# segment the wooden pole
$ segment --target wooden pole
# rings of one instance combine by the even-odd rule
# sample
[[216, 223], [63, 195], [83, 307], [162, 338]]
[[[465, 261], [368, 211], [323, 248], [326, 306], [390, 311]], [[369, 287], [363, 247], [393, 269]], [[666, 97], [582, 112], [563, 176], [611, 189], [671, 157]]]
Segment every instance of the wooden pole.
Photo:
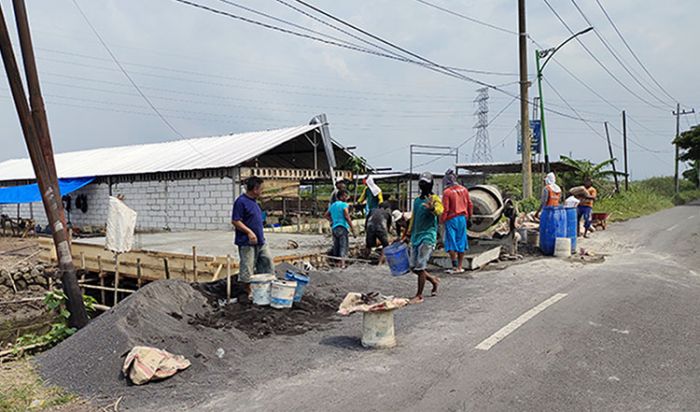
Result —
[[[66, 306], [70, 314], [69, 321], [70, 327], [81, 328], [88, 324], [87, 313], [82, 298], [82, 294], [78, 284], [75, 268], [71, 254], [69, 240], [66, 226], [63, 222], [63, 208], [57, 184], [51, 184], [57, 181], [56, 176], [46, 162], [33, 114], [30, 110], [18, 66], [14, 54], [11, 41], [1, 6], [0, 7], [0, 51], [15, 106], [42, 198], [47, 219], [52, 230], [52, 234], [57, 254], [64, 292], [67, 298]], [[26, 19], [22, 20], [20, 14], [20, 36], [26, 48], [31, 48], [31, 39], [25, 37], [29, 30]], [[28, 60], [24, 63], [36, 69], [29, 57], [25, 56]], [[35, 74], [28, 81], [33, 81]]]
[[522, 178], [522, 191], [524, 200], [532, 196], [532, 168], [531, 161], [532, 157], [531, 150], [531, 139], [529, 123], [529, 98], [528, 96], [530, 83], [528, 79], [527, 50], [527, 46], [528, 40], [526, 26], [526, 9], [525, 0], [518, 0], [518, 9], [519, 17], [518, 21], [519, 33], [519, 60], [520, 106], [520, 119], [521, 123], [520, 128], [522, 149], [521, 154], [522, 164], [521, 168]]
[[612, 161], [612, 168], [614, 175], [615, 189], [618, 194], [620, 191], [619, 182], [616, 169], [615, 160], [612, 147], [609, 133], [608, 124], [607, 122], [604, 123], [606, 135], [609, 153], [610, 158]]
[[[81, 277], [80, 282], [83, 283], [85, 282], [85, 272], [86, 268], [85, 261], [85, 257], [84, 252], [80, 252], [81, 270]], [[83, 294], [85, 293], [85, 289], [83, 288], [81, 289]]]
[[119, 269], [120, 271], [119, 262], [119, 254], [115, 253], [115, 265], [114, 286], [114, 299], [113, 306], [116, 306], [118, 302], [119, 280]]
[[231, 258], [230, 254], [226, 256], [227, 274], [226, 293], [227, 299], [226, 303], [230, 302], [231, 296]]
[[170, 279], [170, 274], [168, 260], [167, 258], [163, 258], [164, 265], [165, 277], [166, 279]]
[[194, 282], [196, 283], [198, 282], [198, 278], [197, 259], [196, 246], [192, 246], [192, 250], [193, 268], [193, 274]]
[[141, 258], [137, 258], [136, 264], [137, 274], [137, 288], [139, 288], [140, 289], [142, 285], [142, 275]]
[[[97, 258], [98, 271], [98, 275], [100, 283], [100, 286], [104, 288], [105, 284], [105, 274], [103, 270], [101, 259], [101, 255], [98, 255]], [[101, 290], [101, 298], [102, 304], [106, 304], [106, 294], [104, 290]]]

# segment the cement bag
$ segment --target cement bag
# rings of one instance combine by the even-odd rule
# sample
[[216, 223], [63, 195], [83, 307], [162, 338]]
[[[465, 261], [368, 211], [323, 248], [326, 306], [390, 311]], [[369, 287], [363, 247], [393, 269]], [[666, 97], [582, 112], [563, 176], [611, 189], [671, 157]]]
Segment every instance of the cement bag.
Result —
[[150, 347], [142, 346], [136, 346], [130, 351], [125, 360], [122, 369], [123, 374], [129, 377], [132, 382], [137, 385], [141, 385], [153, 380], [165, 379], [173, 375], [179, 371], [187, 368], [192, 364], [187, 359], [180, 355], [174, 355], [166, 351]]
[[586, 197], [588, 196], [588, 192], [584, 186], [576, 186], [578, 187], [571, 188], [569, 191], [573, 196], [582, 197]]
[[125, 203], [115, 197], [109, 197], [109, 206], [106, 230], [105, 248], [116, 253], [123, 253], [131, 250], [134, 242], [134, 233], [137, 217], [137, 213], [124, 204]]

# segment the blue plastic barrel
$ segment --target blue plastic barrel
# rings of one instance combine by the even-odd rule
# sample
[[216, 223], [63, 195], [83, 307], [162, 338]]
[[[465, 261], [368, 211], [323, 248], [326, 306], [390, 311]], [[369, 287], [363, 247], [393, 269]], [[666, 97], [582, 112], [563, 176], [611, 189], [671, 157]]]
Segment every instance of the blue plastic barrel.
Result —
[[578, 225], [578, 221], [577, 208], [574, 207], [570, 208], [565, 208], [566, 212], [566, 235], [571, 241], [571, 248], [572, 254], [576, 254], [577, 229]]
[[554, 254], [555, 244], [556, 238], [562, 238], [567, 237], [567, 227], [566, 212], [564, 208], [560, 206], [545, 206], [540, 215], [540, 248], [543, 253], [550, 256]]
[[285, 280], [296, 281], [296, 287], [294, 297], [294, 302], [300, 302], [304, 293], [305, 289], [311, 279], [307, 276], [288, 270], [285, 274]]
[[407, 246], [402, 243], [395, 243], [383, 249], [384, 251], [384, 255], [389, 266], [393, 276], [400, 276], [410, 272], [409, 255]]

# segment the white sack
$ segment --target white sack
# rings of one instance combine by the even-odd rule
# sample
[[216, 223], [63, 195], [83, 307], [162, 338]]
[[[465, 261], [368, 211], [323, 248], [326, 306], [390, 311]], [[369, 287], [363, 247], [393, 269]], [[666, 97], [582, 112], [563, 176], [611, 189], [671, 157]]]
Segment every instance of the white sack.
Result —
[[106, 230], [105, 248], [115, 253], [123, 253], [131, 250], [134, 242], [134, 233], [137, 217], [137, 213], [133, 210], [124, 204], [124, 202], [115, 197], [110, 196], [109, 201], [109, 206]]

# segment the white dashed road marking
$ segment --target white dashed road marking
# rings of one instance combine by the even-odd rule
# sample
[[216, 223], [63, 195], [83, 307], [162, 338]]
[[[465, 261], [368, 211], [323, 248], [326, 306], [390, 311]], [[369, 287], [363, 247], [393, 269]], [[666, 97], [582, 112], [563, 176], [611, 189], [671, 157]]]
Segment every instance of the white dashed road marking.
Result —
[[567, 296], [567, 293], [557, 293], [543, 302], [524, 313], [489, 337], [477, 345], [475, 348], [481, 350], [488, 350], [502, 340], [521, 326], [526, 322], [558, 301]]
[[692, 215], [687, 218], [689, 220], [695, 218], [695, 215]]
[[666, 231], [670, 231], [668, 232], [675, 230], [678, 226], [678, 224], [677, 224], [675, 225], [674, 225], [666, 229]]

